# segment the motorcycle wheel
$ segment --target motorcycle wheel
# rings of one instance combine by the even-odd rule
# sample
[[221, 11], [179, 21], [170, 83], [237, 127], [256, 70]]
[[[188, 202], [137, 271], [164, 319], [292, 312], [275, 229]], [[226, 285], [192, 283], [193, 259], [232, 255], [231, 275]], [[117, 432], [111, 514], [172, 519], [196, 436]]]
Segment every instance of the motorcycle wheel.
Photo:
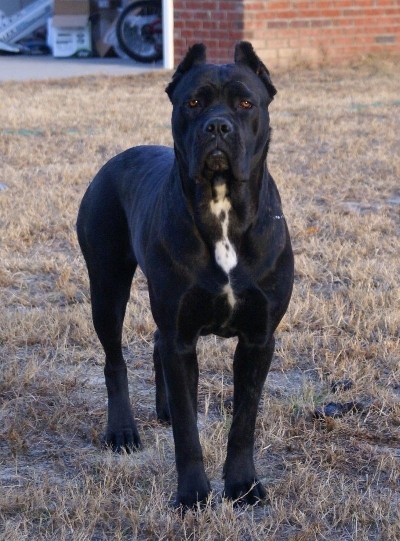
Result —
[[116, 28], [116, 32], [119, 45], [124, 52], [131, 58], [139, 62], [150, 63], [162, 59], [162, 31], [159, 32], [152, 30], [151, 23], [152, 19], [161, 21], [161, 0], [144, 0], [131, 3], [123, 10], [118, 18]]

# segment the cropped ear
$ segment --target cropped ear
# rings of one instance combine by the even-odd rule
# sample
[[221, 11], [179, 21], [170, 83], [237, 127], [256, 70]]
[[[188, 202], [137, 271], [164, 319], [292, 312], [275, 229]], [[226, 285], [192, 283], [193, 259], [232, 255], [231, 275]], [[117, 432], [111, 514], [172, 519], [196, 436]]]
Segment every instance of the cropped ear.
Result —
[[205, 45], [201, 43], [197, 43], [190, 47], [186, 55], [179, 65], [173, 76], [172, 80], [166, 88], [166, 92], [171, 100], [172, 99], [172, 95], [175, 88], [177, 84], [183, 75], [187, 72], [194, 66], [206, 63], [206, 49]]
[[236, 44], [235, 49], [235, 55], [234, 57], [235, 63], [244, 64], [251, 68], [259, 77], [265, 85], [272, 100], [277, 91], [272, 83], [269, 72], [267, 68], [256, 54], [250, 42], [243, 41]]

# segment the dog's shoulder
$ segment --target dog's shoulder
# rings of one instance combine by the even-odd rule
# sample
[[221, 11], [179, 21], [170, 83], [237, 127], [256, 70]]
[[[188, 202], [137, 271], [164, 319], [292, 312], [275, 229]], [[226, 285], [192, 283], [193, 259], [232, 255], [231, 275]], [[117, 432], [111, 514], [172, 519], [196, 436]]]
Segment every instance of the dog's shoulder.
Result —
[[163, 168], [166, 167], [171, 167], [174, 159], [174, 153], [171, 147], [156, 145], [141, 145], [132, 147], [120, 153], [113, 157], [104, 165], [100, 171], [112, 174], [116, 172], [121, 173], [130, 173], [135, 170], [142, 169], [144, 174], [149, 169], [153, 170], [157, 167]]
[[91, 186], [92, 190], [102, 189], [124, 191], [130, 187], [134, 189], [158, 184], [168, 178], [170, 172], [174, 161], [174, 153], [172, 148], [164, 146], [148, 145], [137, 146], [132, 147], [116, 155], [107, 161], [99, 171], [92, 181]]

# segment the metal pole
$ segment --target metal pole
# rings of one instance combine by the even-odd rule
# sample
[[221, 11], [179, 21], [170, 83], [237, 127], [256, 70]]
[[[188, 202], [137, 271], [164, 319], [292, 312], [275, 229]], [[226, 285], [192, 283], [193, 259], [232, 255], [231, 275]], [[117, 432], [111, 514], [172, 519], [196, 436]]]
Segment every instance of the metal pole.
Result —
[[163, 48], [163, 65], [165, 69], [173, 69], [174, 65], [174, 27], [173, 4], [173, 0], [162, 0], [162, 14]]

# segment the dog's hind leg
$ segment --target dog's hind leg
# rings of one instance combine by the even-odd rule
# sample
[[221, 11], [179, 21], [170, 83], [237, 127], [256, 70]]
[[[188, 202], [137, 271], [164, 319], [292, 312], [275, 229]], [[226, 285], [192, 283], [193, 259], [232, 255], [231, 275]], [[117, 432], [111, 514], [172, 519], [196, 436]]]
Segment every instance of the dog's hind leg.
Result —
[[140, 439], [133, 416], [129, 396], [126, 364], [122, 354], [121, 343], [123, 322], [135, 266], [117, 266], [114, 261], [112, 269], [97, 269], [95, 276], [91, 278], [92, 313], [95, 329], [105, 352], [106, 362], [104, 371], [108, 397], [108, 420], [105, 438], [105, 443], [115, 451], [119, 452], [123, 449], [129, 452], [141, 446]]
[[130, 451], [141, 446], [140, 440], [131, 408], [128, 388], [127, 369], [121, 346], [123, 321], [130, 292], [131, 283], [137, 264], [130, 251], [128, 231], [117, 209], [106, 209], [97, 207], [89, 198], [83, 202], [78, 219], [78, 237], [86, 262], [89, 273], [93, 321], [96, 332], [104, 350], [106, 359], [104, 372], [108, 396], [108, 421], [104, 442], [116, 452], [123, 450]]

